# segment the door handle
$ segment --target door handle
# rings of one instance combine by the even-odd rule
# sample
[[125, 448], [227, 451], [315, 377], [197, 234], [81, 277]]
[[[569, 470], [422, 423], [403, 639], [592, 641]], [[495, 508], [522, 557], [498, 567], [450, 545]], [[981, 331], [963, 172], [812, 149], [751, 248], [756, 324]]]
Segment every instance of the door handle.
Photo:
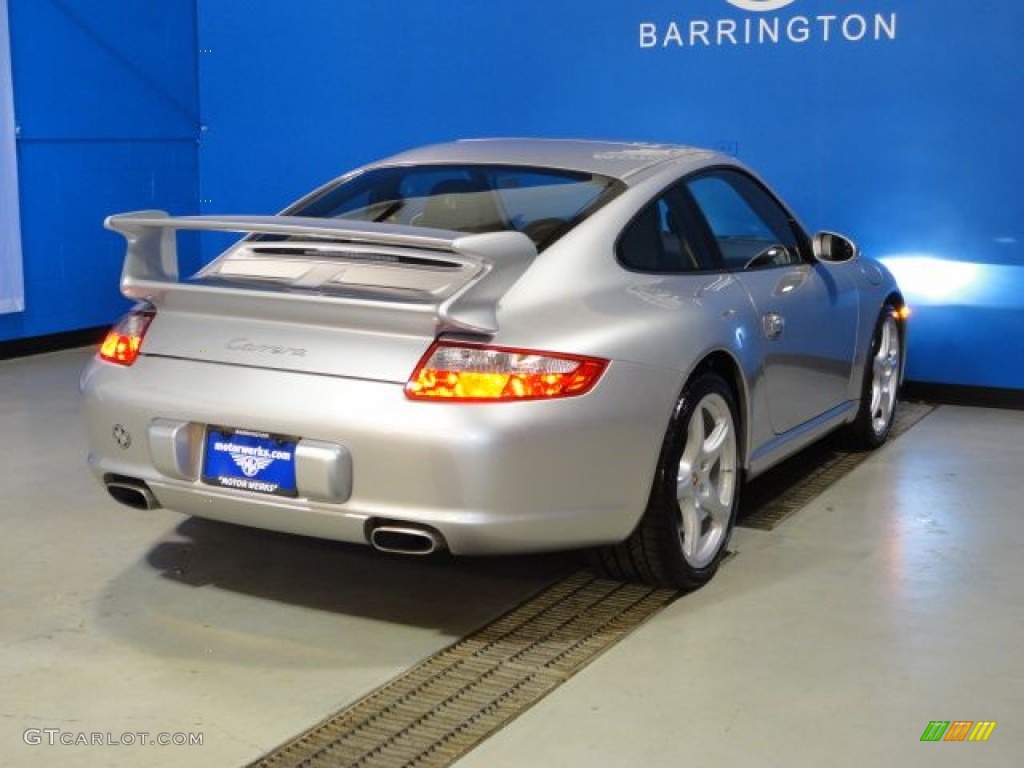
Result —
[[780, 314], [773, 312], [769, 312], [762, 317], [762, 327], [765, 337], [770, 340], [774, 340], [779, 338], [783, 332], [785, 327], [785, 318]]

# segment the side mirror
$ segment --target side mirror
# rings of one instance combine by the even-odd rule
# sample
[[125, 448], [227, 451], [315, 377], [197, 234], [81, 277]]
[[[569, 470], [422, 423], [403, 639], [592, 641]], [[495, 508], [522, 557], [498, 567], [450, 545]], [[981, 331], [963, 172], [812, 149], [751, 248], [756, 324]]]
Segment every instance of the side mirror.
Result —
[[859, 250], [853, 241], [842, 235], [831, 232], [818, 232], [812, 239], [813, 256], [820, 261], [837, 263], [851, 261], [859, 257]]

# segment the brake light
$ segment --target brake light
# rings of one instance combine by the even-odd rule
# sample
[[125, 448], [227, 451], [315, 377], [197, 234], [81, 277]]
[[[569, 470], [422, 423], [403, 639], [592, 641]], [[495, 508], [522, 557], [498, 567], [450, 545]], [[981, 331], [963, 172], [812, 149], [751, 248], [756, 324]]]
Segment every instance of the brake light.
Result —
[[477, 401], [507, 401], [545, 399], [581, 395], [593, 389], [609, 363], [602, 359], [490, 346], [461, 344], [449, 342], [436, 342], [417, 366], [405, 388], [406, 395], [411, 399]]
[[107, 334], [99, 349], [98, 357], [103, 360], [120, 365], [129, 366], [133, 364], [139, 356], [143, 339], [155, 313], [149, 310], [134, 310], [122, 318]]

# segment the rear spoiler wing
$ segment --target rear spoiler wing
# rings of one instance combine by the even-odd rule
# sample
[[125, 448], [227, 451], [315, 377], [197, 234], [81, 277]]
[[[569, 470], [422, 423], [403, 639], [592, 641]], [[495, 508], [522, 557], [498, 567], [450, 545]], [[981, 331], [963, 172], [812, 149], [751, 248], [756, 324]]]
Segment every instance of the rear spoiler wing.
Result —
[[[178, 230], [233, 232], [243, 234], [275, 234], [307, 237], [338, 242], [436, 252], [472, 271], [472, 277], [452, 294], [436, 302], [433, 308], [437, 330], [464, 330], [494, 334], [497, 329], [497, 303], [510, 287], [519, 278], [537, 255], [535, 244], [524, 234], [512, 231], [478, 234], [467, 234], [431, 229], [344, 220], [287, 216], [191, 216], [173, 217], [164, 211], [150, 210], [109, 216], [104, 223], [105, 227], [122, 235], [128, 244], [121, 280], [121, 291], [126, 297], [160, 305], [169, 295], [182, 292], [205, 294], [206, 305], [220, 294], [229, 301], [247, 293], [262, 300], [310, 303], [310, 292], [291, 293], [280, 288], [267, 290], [180, 282], [176, 238]], [[366, 310], [368, 303], [365, 298], [319, 295], [314, 300], [338, 305], [339, 309]], [[423, 315], [422, 302], [387, 301], [377, 308], [401, 312], [408, 309]]]

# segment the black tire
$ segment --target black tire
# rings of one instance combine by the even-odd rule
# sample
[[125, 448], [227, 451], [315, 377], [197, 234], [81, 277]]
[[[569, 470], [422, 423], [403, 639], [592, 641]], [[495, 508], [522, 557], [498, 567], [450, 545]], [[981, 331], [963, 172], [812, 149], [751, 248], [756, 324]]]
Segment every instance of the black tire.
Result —
[[[742, 480], [740, 423], [734, 395], [725, 380], [715, 372], [698, 373], [684, 388], [666, 431], [647, 507], [636, 529], [623, 543], [591, 551], [591, 562], [602, 573], [612, 578], [689, 591], [701, 587], [713, 577], [726, 551], [739, 503]], [[680, 487], [677, 482], [681, 468], [687, 468], [693, 482]], [[702, 449], [714, 444], [713, 438], [721, 441], [721, 453], [711, 456]]]
[[886, 442], [891, 431], [898, 400], [898, 391], [902, 369], [903, 331], [895, 306], [887, 303], [883, 308], [876, 323], [864, 370], [859, 408], [855, 419], [846, 427], [845, 436], [847, 445], [854, 450], [874, 450]]

